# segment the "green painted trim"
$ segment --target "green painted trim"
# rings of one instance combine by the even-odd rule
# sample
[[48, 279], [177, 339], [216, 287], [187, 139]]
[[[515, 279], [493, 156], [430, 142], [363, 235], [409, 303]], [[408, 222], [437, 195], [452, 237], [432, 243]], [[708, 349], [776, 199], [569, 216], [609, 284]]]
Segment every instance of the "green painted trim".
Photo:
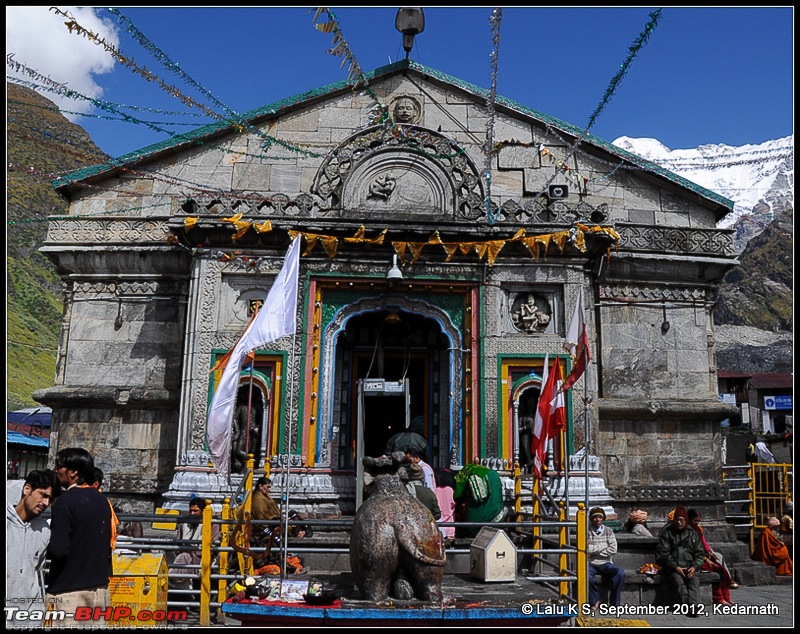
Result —
[[[546, 354], [536, 353], [528, 354], [497, 354], [497, 374], [496, 378], [497, 388], [497, 394], [496, 398], [499, 410], [502, 405], [502, 371], [503, 363], [505, 362], [518, 360], [522, 362], [526, 360], [544, 360]], [[567, 430], [567, 456], [574, 454], [574, 428], [572, 399], [565, 399], [565, 406], [568, 429]], [[549, 354], [550, 359], [554, 357], [560, 360], [566, 360], [565, 368], [568, 374], [570, 368], [571, 360], [568, 354]], [[513, 392], [513, 386], [518, 384], [523, 380], [527, 380], [527, 377], [522, 377], [509, 387]], [[572, 388], [568, 391], [572, 392]]]
[[[309, 302], [314, 300], [309, 297], [311, 281], [311, 271], [306, 271], [303, 281], [303, 299], [302, 306], [299, 307], [302, 315], [301, 328], [302, 333], [300, 343], [300, 383], [295, 391], [298, 400], [297, 407], [297, 432], [302, 444], [303, 421], [305, 420], [305, 397], [306, 387], [303, 380], [306, 370], [306, 356], [305, 352], [307, 349], [309, 333], [309, 327], [307, 316]], [[314, 463], [317, 464], [316, 455], [319, 438], [315, 445], [315, 458]], [[318, 434], [320, 427], [318, 419], [316, 427]]]

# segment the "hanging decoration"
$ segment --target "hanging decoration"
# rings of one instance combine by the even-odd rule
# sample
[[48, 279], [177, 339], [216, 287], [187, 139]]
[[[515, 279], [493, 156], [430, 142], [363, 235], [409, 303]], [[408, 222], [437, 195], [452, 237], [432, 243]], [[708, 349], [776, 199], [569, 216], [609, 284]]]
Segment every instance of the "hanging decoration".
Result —
[[621, 66], [620, 71], [613, 77], [606, 90], [601, 101], [591, 116], [585, 130], [584, 134], [593, 126], [597, 118], [610, 100], [619, 84], [627, 73], [632, 62], [641, 49], [646, 43], [650, 36], [657, 26], [663, 9], [659, 8], [658, 10], [649, 14], [650, 20], [646, 25], [643, 31], [629, 48], [629, 54]]
[[486, 101], [487, 120], [486, 129], [486, 140], [483, 147], [485, 159], [483, 174], [485, 185], [485, 209], [488, 225], [495, 225], [499, 217], [499, 211], [495, 213], [491, 201], [491, 178], [494, 154], [494, 138], [495, 108], [498, 70], [499, 66], [500, 26], [502, 18], [502, 8], [493, 8], [489, 22], [490, 26], [493, 48], [490, 54], [490, 67], [491, 85]]
[[338, 237], [320, 234], [295, 231], [290, 230], [288, 235], [293, 239], [298, 235], [302, 235], [306, 240], [308, 244], [302, 255], [305, 256], [311, 252], [317, 243], [321, 243], [327, 255], [331, 259], [335, 257], [338, 247]]
[[381, 245], [388, 230], [389, 229], [384, 229], [377, 237], [369, 239], [364, 237], [365, 231], [365, 226], [361, 225], [354, 236], [344, 238], [345, 242], [352, 243], [361, 243]]
[[[541, 188], [543, 193], [561, 172], [569, 177], [569, 161], [594, 124], [597, 118], [610, 100], [619, 84], [627, 72], [633, 60], [649, 38], [656, 27], [661, 16], [662, 8], [658, 10], [649, 14], [650, 21], [646, 25], [643, 31], [629, 48], [629, 54], [623, 63], [619, 72], [613, 77], [600, 102], [591, 116], [587, 125], [581, 134], [577, 136], [562, 159], [555, 158], [552, 162], [556, 164], [556, 169], [553, 174]], [[583, 181], [584, 187], [588, 186], [590, 179], [579, 175], [577, 182]], [[552, 155], [548, 149], [540, 145], [540, 155], [544, 149], [548, 152], [542, 156]], [[505, 141], [501, 144], [514, 143]], [[552, 129], [548, 125], [548, 130]]]
[[[337, 57], [342, 57], [341, 68], [348, 64], [348, 81], [354, 81], [353, 90], [357, 92], [362, 86], [361, 94], [366, 94], [374, 101], [370, 108], [372, 125], [385, 124], [390, 130], [395, 130], [396, 126], [386, 106], [382, 104], [373, 90], [344, 37], [336, 17], [327, 7], [315, 7], [312, 22], [316, 29], [326, 34], [333, 34], [332, 42], [334, 46], [326, 52]], [[318, 22], [323, 15], [327, 18], [327, 22]], [[402, 132], [398, 131], [395, 136], [400, 136]]]
[[[223, 105], [228, 117], [221, 115], [190, 97], [186, 96], [177, 88], [167, 83], [157, 75], [148, 69], [139, 67], [134, 60], [123, 55], [121, 51], [93, 32], [80, 25], [75, 18], [67, 12], [62, 11], [55, 7], [50, 7], [53, 11], [67, 19], [65, 25], [70, 32], [74, 32], [101, 46], [123, 65], [150, 82], [155, 82], [170, 95], [186, 105], [200, 110], [210, 118], [228, 123], [240, 133], [247, 130], [266, 140], [268, 144], [274, 143], [296, 152], [320, 158], [322, 155], [307, 151], [270, 136], [253, 126], [239, 114]], [[183, 73], [183, 77], [187, 78], [204, 94], [221, 104], [212, 94]], [[152, 52], [159, 50], [153, 45], [146, 48]], [[175, 63], [171, 62], [170, 69], [179, 68]], [[162, 61], [162, 57], [157, 55], [157, 60]], [[161, 130], [173, 136], [175, 135], [165, 130]], [[143, 35], [144, 42], [149, 42]]]
[[[409, 265], [417, 262], [425, 248], [435, 246], [442, 248], [446, 256], [445, 261], [449, 262], [456, 253], [464, 255], [474, 252], [480, 260], [486, 259], [489, 266], [493, 266], [500, 253], [508, 243], [520, 242], [526, 246], [534, 259], [546, 257], [549, 246], [553, 243], [561, 253], [570, 244], [583, 253], [586, 249], [584, 232], [601, 233], [610, 237], [617, 243], [620, 237], [614, 230], [607, 227], [580, 225], [568, 230], [532, 236], [528, 236], [525, 229], [521, 227], [511, 238], [479, 241], [442, 242], [437, 230], [426, 241], [390, 241], [401, 263], [406, 261], [406, 256], [410, 255]], [[308, 242], [303, 256], [310, 254], [317, 244], [321, 244], [329, 258], [335, 258], [338, 249], [339, 237], [330, 235], [294, 230], [287, 230], [291, 240], [300, 235]], [[356, 239], [361, 230], [353, 237], [343, 239], [347, 242], [362, 244], [381, 244], [388, 229], [383, 229], [377, 239]], [[235, 223], [243, 223], [238, 213], [235, 217], [224, 220]], [[232, 259], [232, 255], [220, 253], [228, 259]], [[188, 220], [185, 225], [189, 229]]]

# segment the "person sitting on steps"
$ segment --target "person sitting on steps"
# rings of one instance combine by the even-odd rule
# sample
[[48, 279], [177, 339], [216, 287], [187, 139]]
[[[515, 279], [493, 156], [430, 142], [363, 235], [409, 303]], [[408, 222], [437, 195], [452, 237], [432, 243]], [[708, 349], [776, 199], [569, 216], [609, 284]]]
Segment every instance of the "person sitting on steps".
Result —
[[589, 514], [590, 525], [588, 533], [587, 552], [589, 560], [589, 603], [595, 608], [599, 607], [600, 599], [599, 585], [594, 578], [598, 575], [611, 584], [611, 589], [609, 593], [609, 601], [612, 606], [619, 606], [621, 602], [621, 594], [626, 576], [625, 570], [614, 564], [612, 558], [618, 551], [616, 538], [612, 529], [602, 524], [606, 518], [605, 511], [599, 507], [594, 507]]

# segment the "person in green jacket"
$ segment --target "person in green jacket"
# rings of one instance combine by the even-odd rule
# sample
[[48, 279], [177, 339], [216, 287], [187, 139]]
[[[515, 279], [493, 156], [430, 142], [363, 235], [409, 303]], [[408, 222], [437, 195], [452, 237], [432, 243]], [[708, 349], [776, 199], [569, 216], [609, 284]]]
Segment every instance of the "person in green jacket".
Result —
[[699, 591], [699, 573], [705, 558], [705, 552], [701, 541], [697, 533], [689, 528], [688, 510], [681, 506], [674, 510], [672, 525], [666, 527], [660, 535], [656, 557], [667, 580], [678, 596], [678, 603], [689, 605], [688, 616], [699, 617], [701, 612], [694, 606], [700, 606]]
[[[462, 468], [455, 477], [456, 486], [454, 490], [454, 497], [457, 502], [463, 502], [465, 509], [464, 521], [486, 523], [501, 522], [504, 518], [505, 514], [502, 482], [497, 472], [493, 470], [478, 464], [470, 464]], [[476, 536], [480, 530], [481, 526], [465, 527], [464, 536], [472, 537]]]

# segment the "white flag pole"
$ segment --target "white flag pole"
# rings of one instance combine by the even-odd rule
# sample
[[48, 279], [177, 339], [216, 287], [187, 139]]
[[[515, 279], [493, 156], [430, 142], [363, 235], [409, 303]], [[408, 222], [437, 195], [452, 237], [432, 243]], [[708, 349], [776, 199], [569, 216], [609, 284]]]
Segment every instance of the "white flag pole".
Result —
[[[289, 491], [291, 444], [292, 439], [295, 404], [294, 378], [295, 372], [297, 329], [295, 326], [292, 338], [290, 361], [287, 371], [289, 375], [289, 383], [287, 391], [289, 402], [287, 434], [286, 443], [286, 456], [284, 468], [284, 490], [282, 496], [284, 504], [283, 515], [284, 528], [281, 543], [281, 582], [286, 576], [286, 561], [288, 553], [288, 526], [289, 504]], [[299, 282], [296, 291], [299, 297]], [[301, 240], [300, 234], [294, 239]]]

